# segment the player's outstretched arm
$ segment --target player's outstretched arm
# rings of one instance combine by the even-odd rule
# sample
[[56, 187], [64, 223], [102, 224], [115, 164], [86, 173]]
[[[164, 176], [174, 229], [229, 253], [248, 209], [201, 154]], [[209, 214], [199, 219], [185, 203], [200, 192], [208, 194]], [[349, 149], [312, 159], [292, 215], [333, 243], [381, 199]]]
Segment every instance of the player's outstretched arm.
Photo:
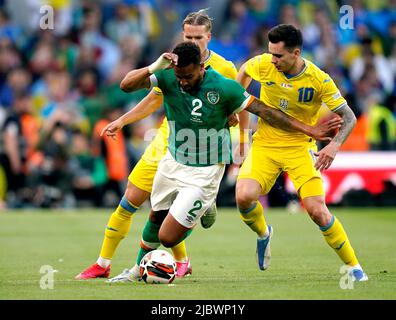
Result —
[[[319, 124], [316, 126], [312, 127], [301, 122], [291, 117], [279, 110], [267, 106], [263, 103], [259, 100], [257, 100], [256, 105], [252, 105], [248, 108], [246, 110], [258, 115], [264, 119], [269, 125], [288, 131], [300, 131], [312, 137], [317, 140], [325, 140], [330, 141], [331, 139], [330, 134], [332, 130], [339, 128], [342, 122], [337, 119], [331, 120], [325, 123]], [[245, 62], [238, 71], [237, 80], [245, 89], [249, 86], [252, 80], [252, 79], [246, 72], [247, 62]], [[261, 102], [261, 106], [258, 104]]]
[[105, 134], [115, 139], [116, 137], [116, 132], [121, 129], [126, 125], [130, 124], [145, 118], [156, 111], [162, 104], [163, 99], [161, 94], [156, 93], [152, 91], [143, 99], [132, 109], [114, 121], [105, 126], [102, 130], [100, 135], [102, 136]]
[[244, 110], [246, 110], [260, 117], [268, 124], [274, 127], [282, 129], [289, 132], [298, 131], [312, 137], [317, 140], [331, 140], [330, 133], [333, 130], [341, 127], [342, 119], [334, 119], [330, 120], [325, 123], [315, 126], [310, 126], [288, 115], [281, 111], [266, 105], [261, 101], [256, 98], [254, 98], [250, 105]]
[[339, 131], [333, 139], [332, 142], [340, 146], [344, 143], [352, 131], [356, 124], [357, 120], [354, 113], [348, 105], [345, 105], [345, 106], [336, 111], [337, 114], [340, 115], [343, 120], [343, 123]]
[[353, 112], [348, 105], [346, 105], [340, 109], [335, 112], [343, 118], [343, 122], [338, 132], [335, 137], [331, 140], [329, 144], [317, 153], [315, 155], [318, 157], [315, 164], [315, 168], [318, 170], [324, 170], [328, 169], [331, 165], [334, 159], [342, 144], [344, 143], [356, 124], [356, 118]]
[[149, 66], [142, 68], [133, 70], [128, 73], [120, 83], [120, 88], [125, 92], [130, 92], [138, 90], [144, 88], [150, 88], [151, 85], [150, 80], [150, 75], [160, 70], [166, 69], [173, 64], [177, 64], [177, 55], [170, 53], [163, 53], [156, 61]]

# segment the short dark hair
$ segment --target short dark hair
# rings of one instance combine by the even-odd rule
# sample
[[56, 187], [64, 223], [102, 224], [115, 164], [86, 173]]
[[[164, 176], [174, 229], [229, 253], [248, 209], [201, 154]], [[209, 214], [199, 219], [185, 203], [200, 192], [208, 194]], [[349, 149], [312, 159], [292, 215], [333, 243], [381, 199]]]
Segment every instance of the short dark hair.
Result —
[[180, 67], [185, 67], [191, 64], [198, 65], [202, 64], [201, 63], [201, 55], [200, 48], [195, 43], [188, 41], [186, 42], [182, 42], [177, 45], [173, 50], [174, 54], [178, 55], [178, 61], [177, 66]]
[[268, 38], [271, 43], [278, 43], [283, 41], [285, 48], [290, 49], [299, 48], [301, 49], [303, 45], [303, 39], [301, 31], [292, 25], [281, 24], [276, 26], [271, 29], [268, 34]]

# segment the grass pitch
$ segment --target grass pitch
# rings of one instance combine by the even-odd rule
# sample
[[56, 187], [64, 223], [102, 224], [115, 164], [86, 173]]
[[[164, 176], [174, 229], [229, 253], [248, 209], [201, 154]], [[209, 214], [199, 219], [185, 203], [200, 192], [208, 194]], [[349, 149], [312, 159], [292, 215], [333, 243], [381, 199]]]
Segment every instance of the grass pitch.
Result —
[[[198, 225], [187, 241], [187, 249], [193, 265], [193, 275], [183, 279], [176, 279], [172, 285], [148, 285], [141, 282], [109, 285], [102, 279], [83, 281], [74, 280], [74, 276], [95, 261], [99, 253], [105, 226], [112, 210], [38, 211], [17, 211], [0, 213], [0, 299], [83, 300], [87, 299], [146, 300], [176, 300], [180, 299], [209, 300], [326, 299], [396, 299], [396, 209], [335, 209], [331, 210], [340, 219], [344, 226], [361, 263], [369, 277], [369, 281], [365, 283], [354, 283], [352, 289], [342, 289], [339, 283], [346, 283], [340, 272], [341, 262], [325, 242], [318, 229], [305, 213], [290, 215], [283, 210], [271, 209], [266, 212], [267, 220], [274, 228], [274, 235], [271, 245], [272, 256], [271, 267], [265, 271], [258, 270], [255, 259], [256, 236], [239, 220], [237, 209], [220, 209], [217, 222], [211, 229], [205, 230]], [[149, 210], [141, 208], [135, 216], [129, 235], [122, 241], [114, 258], [111, 276], [119, 274], [123, 269], [132, 265], [136, 256], [141, 231]], [[41, 266], [49, 266], [56, 270], [53, 289], [40, 289], [40, 280], [44, 273], [40, 273]]]

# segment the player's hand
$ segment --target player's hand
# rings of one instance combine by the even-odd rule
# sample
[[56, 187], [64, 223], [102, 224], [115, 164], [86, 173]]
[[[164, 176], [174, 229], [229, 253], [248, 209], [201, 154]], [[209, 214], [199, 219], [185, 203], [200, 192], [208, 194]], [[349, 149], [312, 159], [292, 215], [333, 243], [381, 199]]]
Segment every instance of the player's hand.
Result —
[[230, 114], [228, 117], [228, 123], [229, 127], [233, 127], [238, 125], [239, 123], [239, 116], [236, 114]]
[[161, 55], [157, 60], [148, 67], [149, 72], [152, 74], [156, 72], [161, 70], [166, 69], [175, 65], [177, 65], [178, 60], [178, 56], [177, 55], [172, 53], [166, 52]]
[[315, 169], [321, 171], [329, 169], [336, 155], [339, 150], [340, 146], [332, 141], [320, 151], [314, 154], [317, 158], [315, 164]]
[[334, 132], [342, 126], [343, 120], [342, 118], [337, 117], [329, 120], [323, 123], [317, 124], [316, 126], [312, 127], [312, 133], [311, 135], [314, 139], [322, 141], [331, 141], [334, 135]]
[[239, 143], [239, 144], [235, 149], [233, 157], [233, 162], [234, 164], [239, 166], [242, 164], [246, 157], [248, 153], [249, 149], [249, 143], [243, 142], [241, 143]]
[[162, 56], [170, 62], [170, 65], [167, 67], [173, 67], [171, 66], [177, 65], [178, 61], [178, 55], [173, 53], [164, 53]]
[[117, 131], [121, 130], [123, 128], [123, 124], [121, 120], [119, 119], [116, 120], [106, 125], [102, 130], [100, 134], [100, 136], [103, 136], [105, 134], [110, 137], [114, 140], [116, 140], [116, 137]]

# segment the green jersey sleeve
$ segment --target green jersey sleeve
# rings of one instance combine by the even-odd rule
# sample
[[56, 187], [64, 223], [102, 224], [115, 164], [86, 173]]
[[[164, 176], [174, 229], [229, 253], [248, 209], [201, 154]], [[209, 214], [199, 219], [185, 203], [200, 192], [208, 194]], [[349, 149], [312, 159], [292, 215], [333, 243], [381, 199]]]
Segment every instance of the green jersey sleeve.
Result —
[[238, 113], [245, 109], [250, 103], [253, 98], [236, 80], [226, 79], [224, 83], [223, 90], [226, 102], [227, 110], [229, 114], [234, 113]]

